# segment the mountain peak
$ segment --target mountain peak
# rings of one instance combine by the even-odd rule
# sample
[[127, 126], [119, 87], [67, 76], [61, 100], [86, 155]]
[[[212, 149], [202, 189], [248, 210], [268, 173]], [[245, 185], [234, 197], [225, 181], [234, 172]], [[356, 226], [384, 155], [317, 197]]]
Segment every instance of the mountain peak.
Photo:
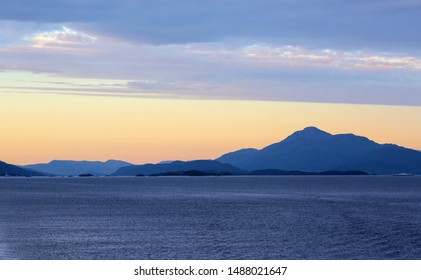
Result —
[[302, 130], [295, 132], [282, 141], [270, 145], [253, 153], [248, 153], [244, 154], [239, 151], [231, 153], [221, 156], [218, 160], [225, 162], [246, 170], [270, 169], [289, 170], [297, 170], [309, 172], [322, 172], [328, 170], [342, 171], [347, 170], [363, 170], [368, 173], [377, 174], [393, 174], [402, 172], [414, 174], [421, 174], [421, 153], [406, 148], [388, 144], [379, 144], [365, 137], [352, 134], [339, 134], [333, 135], [314, 127], [307, 127]]
[[316, 138], [328, 136], [332, 136], [332, 135], [318, 128], [313, 126], [310, 126], [303, 129], [304, 130], [297, 131], [288, 137], [287, 138], [287, 139], [306, 138]]
[[310, 133], [313, 134], [317, 134], [332, 135], [318, 128], [313, 126], [310, 126], [303, 129], [304, 130], [298, 131], [298, 132], [310, 134]]

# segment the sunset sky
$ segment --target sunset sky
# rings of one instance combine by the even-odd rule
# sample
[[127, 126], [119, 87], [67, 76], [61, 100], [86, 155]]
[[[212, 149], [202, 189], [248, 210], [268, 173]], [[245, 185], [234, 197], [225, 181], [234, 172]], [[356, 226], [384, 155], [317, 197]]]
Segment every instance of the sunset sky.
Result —
[[316, 126], [331, 133], [352, 133], [365, 136], [379, 143], [394, 143], [421, 151], [421, 1], [415, 0], [246, 0], [180, 1], [160, 0], [149, 1], [81, 0], [0, 0], [0, 160], [17, 164], [48, 162], [54, 159], [95, 160], [120, 159], [135, 163], [158, 162], [162, 160], [216, 158], [224, 153], [246, 147], [260, 148], [283, 139], [290, 134], [307, 126]]

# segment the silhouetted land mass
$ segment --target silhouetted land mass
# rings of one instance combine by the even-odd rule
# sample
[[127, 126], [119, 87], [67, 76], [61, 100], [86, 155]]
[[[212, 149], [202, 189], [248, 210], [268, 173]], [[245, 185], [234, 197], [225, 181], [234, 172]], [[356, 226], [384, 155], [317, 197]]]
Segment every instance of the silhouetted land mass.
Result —
[[85, 174], [80, 174], [79, 177], [92, 177], [95, 175], [88, 173], [83, 173]]
[[216, 159], [223, 163], [227, 163], [242, 169], [250, 171], [255, 170], [269, 169], [290, 170], [299, 170], [303, 172], [323, 172], [327, 170], [341, 171], [352, 170], [360, 170], [372, 174], [392, 174], [404, 172], [415, 174], [421, 174], [421, 153], [418, 151], [391, 144], [379, 144], [367, 138], [350, 134], [343, 134], [333, 135], [314, 127], [308, 127], [303, 130], [294, 133], [285, 139], [279, 142], [268, 146], [260, 150], [254, 149], [244, 149], [226, 154]]
[[121, 168], [116, 172], [111, 175], [116, 176], [135, 176], [139, 174], [147, 175], [162, 174], [166, 173], [173, 172], [175, 177], [181, 172], [185, 172], [190, 171], [201, 172], [211, 174], [220, 174], [224, 173], [235, 174], [243, 174], [247, 173], [245, 171], [226, 163], [221, 163], [217, 161], [213, 160], [196, 160], [194, 161], [176, 161], [169, 163], [152, 164], [136, 165], [129, 166]]
[[371, 175], [367, 173], [367, 172], [355, 170], [351, 171], [337, 171], [331, 170], [333, 171], [326, 171], [315, 174], [318, 175], [354, 175], [352, 176], [359, 175]]
[[259, 150], [250, 148], [228, 153], [215, 160], [165, 161], [155, 164], [133, 165], [127, 162], [115, 160], [109, 160], [105, 162], [93, 161], [77, 161], [55, 160], [45, 164], [36, 164], [19, 167], [1, 162], [0, 169], [0, 176], [41, 176], [45, 174], [63, 176], [78, 176], [82, 174], [90, 174], [94, 176], [191, 176], [240, 175], [362, 175], [371, 174], [375, 175], [398, 174], [421, 174], [421, 152], [392, 144], [379, 144], [367, 138], [351, 134], [343, 134], [333, 135], [314, 127], [309, 127], [294, 133], [283, 140]]
[[226, 172], [221, 172], [223, 173], [215, 172], [204, 172], [196, 170], [190, 170], [186, 171], [170, 172], [165, 172], [148, 175], [151, 176], [155, 176], [153, 177], [160, 176], [230, 176], [233, 174]]
[[132, 164], [124, 161], [114, 160], [109, 160], [105, 162], [97, 161], [82, 161], [60, 160], [54, 160], [48, 163], [45, 163], [29, 165], [24, 166], [25, 168], [29, 168], [36, 171], [51, 174], [63, 176], [77, 176], [84, 173], [90, 173], [96, 176], [102, 176], [111, 174], [118, 170], [119, 168], [131, 165]]
[[30, 170], [6, 163], [2, 161], [0, 161], [0, 176], [45, 176], [47, 175], [36, 171]]
[[[290, 176], [321, 175], [325, 176], [330, 175], [334, 175], [338, 176], [349, 175], [369, 175], [368, 173], [361, 171], [335, 171], [313, 172], [304, 172], [295, 170], [291, 171], [286, 171], [275, 169], [267, 169], [265, 170], [257, 170], [246, 173], [240, 174], [235, 174], [238, 176], [244, 175], [255, 176]], [[232, 176], [233, 174], [226, 172], [206, 172], [195, 170], [188, 170], [186, 171], [173, 171], [157, 173], [148, 175], [153, 177], [166, 176]], [[139, 177], [143, 177], [146, 175], [141, 174], [135, 175]]]
[[305, 172], [296, 170], [288, 171], [281, 170], [275, 169], [264, 169], [262, 170], [257, 170], [249, 172], [248, 175], [263, 175], [267, 176], [271, 175], [284, 176], [293, 176], [314, 175], [345, 175], [369, 175], [368, 173], [361, 171], [335, 171], [313, 172]]

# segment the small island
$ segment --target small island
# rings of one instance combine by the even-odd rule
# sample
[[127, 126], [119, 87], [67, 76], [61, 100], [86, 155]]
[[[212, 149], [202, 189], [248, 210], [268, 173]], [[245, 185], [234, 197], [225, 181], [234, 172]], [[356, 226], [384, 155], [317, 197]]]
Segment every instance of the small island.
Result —
[[82, 173], [84, 174], [80, 174], [79, 177], [93, 177], [94, 175], [90, 173]]

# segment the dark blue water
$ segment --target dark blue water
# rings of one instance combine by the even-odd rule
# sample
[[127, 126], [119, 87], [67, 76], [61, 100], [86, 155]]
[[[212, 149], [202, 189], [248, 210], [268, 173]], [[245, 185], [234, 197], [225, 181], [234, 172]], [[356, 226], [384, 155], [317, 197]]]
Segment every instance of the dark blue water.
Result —
[[0, 258], [5, 259], [421, 259], [421, 177], [239, 177], [83, 178], [0, 178]]

